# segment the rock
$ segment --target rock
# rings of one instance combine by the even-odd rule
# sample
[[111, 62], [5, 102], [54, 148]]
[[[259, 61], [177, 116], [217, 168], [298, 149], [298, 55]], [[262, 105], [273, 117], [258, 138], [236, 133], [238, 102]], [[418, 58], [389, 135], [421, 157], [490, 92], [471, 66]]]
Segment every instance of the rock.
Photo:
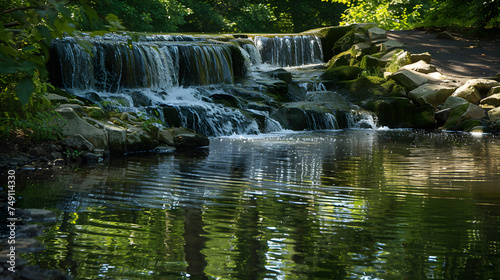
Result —
[[470, 103], [468, 101], [462, 98], [453, 96], [449, 96], [451, 97], [448, 97], [443, 105], [443, 108], [441, 109], [452, 109], [458, 106], [459, 106]]
[[395, 128], [434, 128], [436, 124], [434, 117], [434, 109], [430, 106], [422, 106], [418, 107], [407, 98], [401, 97], [384, 97], [368, 101], [364, 108], [373, 112], [377, 115], [380, 125]]
[[442, 127], [446, 122], [449, 117], [451, 110], [451, 108], [448, 108], [440, 110], [436, 112], [435, 113], [435, 117], [437, 124], [438, 127]]
[[408, 93], [408, 97], [421, 105], [425, 104], [429, 104], [436, 107], [444, 103], [449, 96], [454, 92], [456, 88], [442, 85], [430, 84], [422, 84], [422, 85]]
[[412, 70], [402, 69], [390, 75], [390, 78], [394, 80], [405, 87], [410, 91], [429, 81], [429, 78], [425, 75]]
[[278, 69], [271, 71], [265, 73], [268, 74], [273, 78], [281, 80], [287, 83], [291, 83], [292, 81], [292, 74], [289, 72], [283, 69]]
[[482, 119], [474, 119], [470, 119], [464, 120], [459, 129], [462, 131], [468, 132], [479, 133], [491, 133], [491, 129], [489, 127], [489, 122], [486, 121]]
[[209, 145], [209, 138], [196, 132], [186, 128], [180, 128], [173, 128], [159, 131], [159, 140], [160, 144], [165, 144], [169, 146], [172, 146], [180, 150], [185, 150], [197, 148], [207, 146]]
[[386, 69], [389, 72], [397, 72], [402, 67], [406, 65], [411, 64], [411, 60], [410, 53], [406, 51], [401, 51], [394, 53], [394, 55], [388, 59], [383, 56], [382, 59], [384, 61], [388, 61], [388, 63]]
[[498, 107], [489, 111], [488, 112], [488, 116], [490, 120], [491, 123], [496, 123], [498, 119], [499, 121], [500, 119], [500, 107]]
[[127, 152], [150, 151], [154, 149], [159, 144], [155, 140], [151, 138], [147, 132], [141, 128], [133, 126], [126, 129], [126, 141], [125, 143]]
[[78, 115], [86, 115], [86, 114], [82, 106], [77, 104], [62, 104], [57, 107], [59, 108], [70, 108], [74, 110]]
[[429, 64], [426, 62], [422, 60], [419, 61], [411, 64], [409, 64], [404, 66], [400, 69], [405, 69], [412, 70], [417, 72], [426, 74], [434, 72], [436, 72], [436, 67], [433, 65]]
[[465, 99], [471, 103], [475, 104], [479, 104], [482, 98], [486, 97], [490, 89], [496, 86], [500, 86], [500, 83], [494, 80], [482, 79], [473, 79], [468, 81], [462, 86], [457, 89], [453, 94], [453, 96], [460, 97]]
[[69, 99], [66, 97], [54, 93], [50, 93], [46, 95], [47, 99], [54, 105], [69, 103]]
[[379, 45], [379, 51], [382, 52], [387, 52], [394, 49], [398, 49], [403, 48], [403, 44], [397, 41], [393, 40], [387, 40]]
[[431, 54], [427, 52], [423, 53], [417, 54], [411, 54], [411, 59], [412, 63], [413, 63], [417, 62], [421, 60], [425, 61], [425, 62], [430, 64], [431, 62]]
[[61, 115], [65, 121], [61, 122], [60, 125], [62, 128], [62, 135], [66, 137], [75, 135], [80, 134], [84, 138], [90, 142], [96, 148], [107, 150], [107, 139], [105, 131], [94, 126], [90, 124], [78, 116], [72, 108], [57, 108], [55, 111]]
[[485, 114], [484, 110], [480, 107], [474, 104], [470, 103], [466, 103], [457, 106], [451, 109], [449, 116], [446, 122], [443, 126], [443, 129], [450, 130], [458, 130], [464, 121], [468, 119], [479, 119], [484, 118]]
[[361, 68], [366, 69], [382, 67], [384, 67], [386, 63], [380, 59], [369, 55], [365, 55], [361, 60], [360, 65]]
[[494, 86], [491, 88], [490, 89], [487, 94], [487, 96], [491, 96], [497, 94], [499, 94], [500, 92], [500, 86]]
[[362, 43], [353, 44], [351, 53], [354, 54], [354, 57], [359, 60], [360, 59], [364, 56], [367, 55], [371, 54], [377, 51], [373, 51], [372, 46], [369, 42], [360, 42]]
[[339, 26], [327, 27], [316, 29], [310, 30], [303, 33], [306, 34], [316, 35], [320, 37], [322, 44], [324, 55], [325, 60], [329, 60], [333, 57], [334, 53], [334, 47], [336, 42], [352, 30], [354, 29], [354, 25], [346, 25], [344, 26]]
[[77, 135], [70, 136], [64, 139], [59, 142], [60, 144], [71, 148], [80, 151], [86, 150], [89, 151], [93, 151], [95, 148], [95, 146], [81, 135], [79, 134], [75, 134]]
[[134, 107], [140, 107], [151, 106], [152, 104], [152, 103], [151, 99], [142, 92], [140, 91], [133, 91], [131, 95]]
[[450, 33], [446, 31], [442, 32], [439, 32], [436, 36], [436, 38], [444, 39], [449, 40], [456, 40], [456, 37], [454, 36]]
[[486, 108], [494, 108], [500, 106], [500, 93], [498, 93], [489, 96], [481, 100], [480, 103], [481, 107]]
[[[110, 154], [117, 154], [115, 155], [124, 154], [127, 152], [126, 145], [126, 128], [112, 124], [108, 122], [101, 121], [88, 117], [84, 117], [83, 119], [104, 131], [106, 135], [108, 148]], [[128, 123], [127, 126], [131, 126]]]
[[38, 147], [38, 146], [36, 147], [32, 147], [34, 148], [30, 149], [29, 153], [32, 155], [37, 156], [42, 156], [47, 154], [48, 153], [47, 150], [42, 147]]
[[322, 79], [329, 80], [340, 80], [338, 81], [351, 80], [356, 79], [363, 70], [362, 68], [354, 66], [339, 66], [337, 67], [332, 67], [327, 69], [321, 76]]
[[288, 86], [288, 93], [289, 97], [292, 102], [301, 101], [305, 100], [306, 98], [307, 90], [303, 87], [302, 87], [295, 83], [289, 83]]
[[93, 106], [84, 106], [83, 108], [86, 114], [90, 117], [96, 119], [102, 120], [109, 117], [107, 113], [102, 108]]
[[220, 104], [222, 104], [228, 107], [241, 108], [242, 108], [241, 103], [241, 101], [236, 97], [232, 95], [228, 94], [221, 93], [217, 93], [210, 96], [214, 101]]
[[387, 39], [387, 34], [386, 30], [383, 29], [378, 27], [371, 27], [373, 28], [369, 28], [367, 31], [368, 36], [371, 41], [374, 41], [382, 39]]

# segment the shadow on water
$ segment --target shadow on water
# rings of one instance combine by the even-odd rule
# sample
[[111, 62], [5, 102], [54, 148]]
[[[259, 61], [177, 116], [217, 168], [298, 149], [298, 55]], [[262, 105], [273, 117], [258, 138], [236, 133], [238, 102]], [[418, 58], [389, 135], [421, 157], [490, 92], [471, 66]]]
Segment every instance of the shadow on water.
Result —
[[68, 271], [77, 279], [403, 279], [499, 279], [500, 263], [498, 248], [500, 224], [500, 149], [498, 137], [488, 136], [475, 137], [467, 134], [450, 134], [405, 130], [349, 130], [213, 138], [209, 149], [196, 156], [179, 154], [167, 155], [132, 155], [115, 158], [106, 164], [30, 183], [26, 181], [22, 190], [22, 206], [60, 209], [60, 220], [45, 232], [41, 239], [47, 250], [25, 257], [44, 268], [56, 268]]

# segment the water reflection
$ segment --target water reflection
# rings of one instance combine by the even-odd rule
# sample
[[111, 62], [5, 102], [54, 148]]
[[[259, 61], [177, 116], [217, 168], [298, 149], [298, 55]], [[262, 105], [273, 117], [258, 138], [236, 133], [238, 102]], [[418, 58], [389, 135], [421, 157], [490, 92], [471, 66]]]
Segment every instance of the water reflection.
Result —
[[[112, 278], [117, 279], [499, 279], [500, 261], [498, 254], [500, 205], [500, 145], [497, 137], [475, 138], [466, 134], [436, 134], [427, 132], [355, 130], [351, 131], [333, 131], [212, 139], [209, 152], [193, 157], [179, 154], [130, 156], [113, 160], [107, 165], [63, 176], [46, 188], [57, 193], [48, 206], [63, 210], [60, 222], [49, 230], [43, 238], [47, 250], [30, 258], [43, 267], [61, 268], [69, 271], [78, 279]], [[26, 207], [40, 203], [33, 191], [26, 190], [23, 194]]]

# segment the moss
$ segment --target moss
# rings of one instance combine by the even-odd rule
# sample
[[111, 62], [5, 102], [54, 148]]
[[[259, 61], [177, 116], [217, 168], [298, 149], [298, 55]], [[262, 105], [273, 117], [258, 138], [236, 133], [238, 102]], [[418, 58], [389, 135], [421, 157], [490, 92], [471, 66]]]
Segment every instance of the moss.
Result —
[[450, 114], [446, 122], [443, 126], [443, 129], [447, 130], [452, 129], [450, 130], [458, 129], [457, 123], [459, 122], [462, 116], [468, 109], [470, 105], [470, 103], [466, 103], [455, 107], [451, 110]]
[[488, 128], [489, 124], [490, 123], [486, 121], [481, 119], [466, 119], [460, 126], [460, 130], [468, 132], [484, 132], [488, 131], [490, 132], [492, 131]]
[[89, 117], [101, 120], [105, 119], [109, 117], [108, 113], [101, 108], [99, 107], [84, 107], [84, 110], [85, 112]]
[[331, 80], [351, 80], [356, 79], [363, 70], [362, 68], [354, 66], [340, 66], [336, 67], [333, 67], [329, 68], [323, 73], [321, 77], [322, 79]]
[[425, 105], [416, 108], [416, 112], [413, 115], [413, 121], [412, 121], [415, 128], [433, 129], [436, 128], [436, 124], [437, 124], [435, 117], [435, 113], [434, 108], [430, 105]]

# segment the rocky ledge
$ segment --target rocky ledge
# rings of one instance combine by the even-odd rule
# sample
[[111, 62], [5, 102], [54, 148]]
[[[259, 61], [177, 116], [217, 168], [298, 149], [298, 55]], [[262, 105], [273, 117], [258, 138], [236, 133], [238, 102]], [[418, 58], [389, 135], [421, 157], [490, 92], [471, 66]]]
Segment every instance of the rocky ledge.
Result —
[[322, 37], [325, 54], [331, 57], [322, 78], [334, 82], [329, 84], [344, 93], [347, 99], [365, 109], [373, 112], [377, 115], [380, 125], [392, 128], [422, 128], [487, 133], [500, 131], [500, 76], [488, 78], [481, 78], [466, 80], [441, 74], [432, 63], [432, 56], [428, 53], [415, 54], [404, 50], [404, 46], [397, 41], [388, 39], [386, 31], [373, 24], [357, 24], [348, 26], [331, 27], [314, 30], [308, 32]]

